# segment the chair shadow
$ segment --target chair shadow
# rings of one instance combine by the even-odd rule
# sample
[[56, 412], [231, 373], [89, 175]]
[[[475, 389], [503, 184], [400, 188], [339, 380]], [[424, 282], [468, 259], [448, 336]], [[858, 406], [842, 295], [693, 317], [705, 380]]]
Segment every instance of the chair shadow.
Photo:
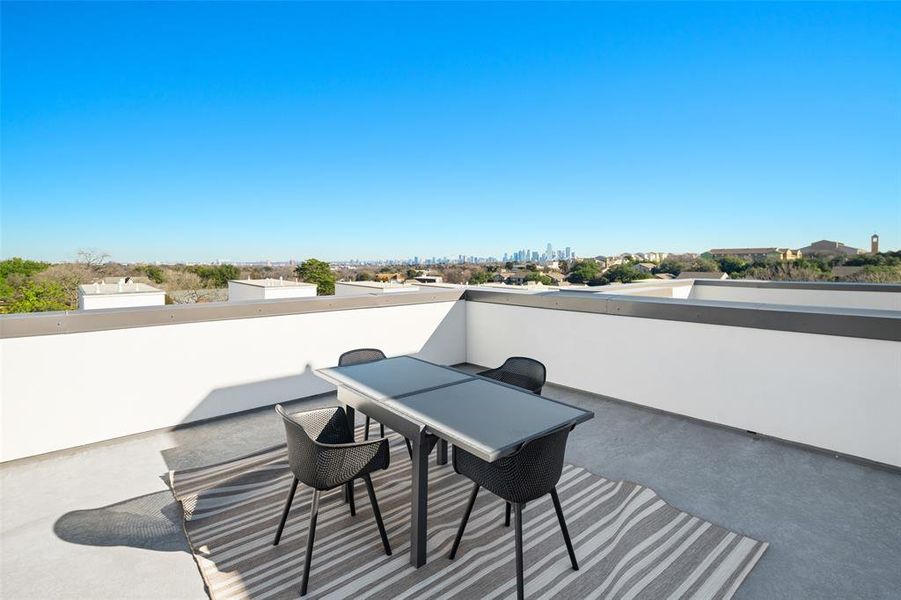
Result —
[[164, 552], [190, 552], [182, 528], [182, 510], [169, 491], [160, 491], [98, 508], [71, 511], [61, 516], [54, 524], [53, 529], [58, 538], [71, 543], [95, 546], [125, 546]]

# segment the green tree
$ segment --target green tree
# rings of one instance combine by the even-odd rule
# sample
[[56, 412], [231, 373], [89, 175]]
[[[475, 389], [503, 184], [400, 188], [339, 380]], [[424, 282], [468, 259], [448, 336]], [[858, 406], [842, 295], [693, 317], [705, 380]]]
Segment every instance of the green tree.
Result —
[[551, 285], [555, 282], [552, 278], [539, 272], [535, 271], [530, 271], [525, 277], [525, 281], [534, 281], [544, 285]]
[[690, 270], [690, 265], [684, 261], [668, 258], [660, 263], [654, 270], [655, 273], [668, 273], [677, 276], [684, 270]]
[[600, 266], [595, 260], [581, 260], [576, 262], [571, 266], [567, 280], [571, 283], [579, 284], [586, 283], [590, 280], [598, 277], [600, 273]]
[[317, 284], [317, 295], [334, 295], [336, 278], [334, 273], [328, 263], [314, 258], [311, 258], [300, 264], [296, 269], [297, 276], [304, 282]]
[[7, 279], [8, 276], [15, 274], [25, 277], [29, 277], [48, 268], [50, 265], [47, 263], [19, 258], [20, 257], [14, 257], [6, 260], [0, 261], [0, 278]]
[[478, 285], [486, 283], [492, 280], [492, 275], [488, 272], [483, 270], [479, 270], [472, 273], [469, 279], [469, 285]]
[[162, 284], [164, 281], [164, 277], [162, 269], [160, 267], [153, 265], [143, 265], [142, 270], [147, 277], [152, 281], [157, 284]]
[[612, 267], [604, 273], [604, 278], [611, 282], [617, 281], [624, 283], [629, 283], [638, 280], [650, 278], [650, 274], [640, 271], [631, 264], [620, 264]]
[[748, 261], [738, 257], [730, 256], [726, 256], [717, 260], [718, 265], [720, 270], [732, 276], [738, 273], [742, 273], [749, 268], [750, 264]]
[[16, 290], [11, 300], [3, 308], [4, 312], [16, 313], [67, 310], [71, 308], [66, 290], [57, 283], [28, 281]]
[[894, 265], [868, 265], [856, 273], [848, 277], [847, 280], [871, 283], [901, 283], [901, 263]]
[[504, 266], [505, 270], [512, 270], [514, 266], [514, 264], [512, 261], [508, 261], [504, 263]]
[[355, 281], [373, 281], [373, 274], [367, 271], [361, 271], [356, 274]]
[[212, 266], [198, 266], [193, 268], [192, 271], [199, 275], [204, 285], [208, 287], [219, 287], [217, 288], [227, 287], [228, 281], [240, 278], [240, 269], [233, 265], [227, 264]]
[[710, 258], [706, 258], [702, 256], [695, 260], [693, 262], [688, 270], [702, 272], [719, 272], [719, 264], [714, 260]]
[[416, 269], [408, 268], [405, 274], [407, 279], [412, 279], [418, 276], [419, 276], [419, 270]]

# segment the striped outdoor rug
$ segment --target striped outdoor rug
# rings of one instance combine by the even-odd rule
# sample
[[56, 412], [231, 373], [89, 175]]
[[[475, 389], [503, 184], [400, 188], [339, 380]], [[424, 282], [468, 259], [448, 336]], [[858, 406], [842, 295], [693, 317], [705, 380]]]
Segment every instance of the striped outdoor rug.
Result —
[[[768, 546], [670, 507], [650, 489], [634, 483], [605, 479], [568, 464], [557, 487], [581, 569], [572, 571], [550, 498], [529, 503], [524, 511], [525, 592], [529, 598], [730, 598]], [[429, 564], [417, 570], [409, 566], [410, 461], [401, 439], [393, 434], [391, 468], [372, 476], [393, 552], [389, 558], [383, 552], [364, 485], [358, 482], [356, 495], [357, 517], [351, 517], [339, 489], [325, 494], [320, 508], [308, 596], [312, 598], [515, 598], [514, 536], [512, 528], [503, 527], [504, 503], [482, 489], [455, 561], [446, 559], [471, 489], [471, 482], [454, 473], [451, 465], [437, 467], [431, 459], [429, 506]], [[299, 596], [311, 491], [300, 486], [279, 547], [271, 544], [291, 481], [283, 445], [222, 464], [170, 473], [171, 490], [183, 506], [187, 537], [211, 598], [290, 598]]]

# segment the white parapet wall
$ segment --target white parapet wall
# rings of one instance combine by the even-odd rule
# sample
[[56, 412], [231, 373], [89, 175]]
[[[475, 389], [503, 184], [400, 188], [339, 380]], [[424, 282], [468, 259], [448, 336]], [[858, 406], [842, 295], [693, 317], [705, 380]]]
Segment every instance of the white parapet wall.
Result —
[[[314, 369], [335, 365], [341, 352], [358, 347], [378, 347], [390, 355], [413, 354], [442, 364], [469, 363], [494, 367], [511, 355], [531, 356], [547, 364], [549, 381], [657, 409], [901, 467], [901, 310], [834, 308], [666, 297], [588, 291], [526, 294], [447, 286], [424, 286], [420, 292], [169, 306], [0, 316], [0, 422], [2, 426], [2, 460], [9, 460], [209, 418], [329, 391], [333, 388], [313, 374]], [[801, 292], [866, 292], [869, 288], [801, 286]], [[901, 286], [882, 286], [877, 302], [891, 305]]]
[[154, 306], [161, 306], [165, 304], [165, 291], [143, 283], [127, 282], [123, 280], [117, 283], [101, 283], [87, 284], [78, 286], [77, 293], [77, 304], [79, 310], [92, 310]]
[[813, 306], [875, 309], [901, 311], [901, 293], [890, 293], [866, 290], [877, 286], [855, 285], [840, 285], [831, 290], [829, 284], [823, 285], [811, 284], [779, 285], [783, 282], [760, 282], [744, 281], [713, 283], [700, 281], [693, 284], [688, 299], [699, 300], [762, 303], [801, 306]]
[[476, 365], [497, 366], [509, 355], [533, 356], [547, 365], [548, 381], [650, 407], [901, 467], [901, 342], [670, 320], [480, 302], [467, 302], [467, 359]]
[[[330, 391], [334, 388], [313, 374], [314, 369], [335, 365], [341, 352], [358, 347], [378, 347], [389, 355], [414, 354], [438, 363], [451, 364], [465, 362], [465, 308], [462, 300], [341, 310], [341, 301], [310, 298], [294, 302], [334, 302], [338, 310], [91, 331], [17, 337], [0, 339], [2, 419], [2, 457], [5, 461], [212, 417]], [[120, 311], [108, 319], [152, 314]], [[208, 307], [212, 311], [229, 310], [227, 305]]]
[[315, 284], [269, 278], [265, 279], [232, 280], [228, 281], [228, 298], [229, 302], [253, 300], [277, 300], [308, 297], [313, 297], [317, 295], [317, 288]]
[[358, 282], [336, 282], [335, 287], [335, 295], [341, 297], [350, 296], [400, 294], [409, 293], [420, 291], [418, 286], [393, 283], [368, 281], [362, 281]]

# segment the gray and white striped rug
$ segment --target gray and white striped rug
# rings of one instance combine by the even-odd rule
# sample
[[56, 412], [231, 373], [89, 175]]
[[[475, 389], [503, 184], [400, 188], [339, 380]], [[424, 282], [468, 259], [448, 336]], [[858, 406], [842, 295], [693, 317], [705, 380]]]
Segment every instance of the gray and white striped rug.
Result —
[[[528, 598], [730, 598], [768, 546], [668, 506], [651, 489], [634, 483], [608, 480], [568, 464], [557, 487], [581, 569], [572, 571], [550, 498], [529, 503], [524, 511], [525, 588]], [[384, 555], [363, 482], [356, 486], [357, 517], [351, 517], [339, 489], [324, 495], [318, 522], [308, 598], [515, 598], [514, 530], [503, 526], [504, 503], [484, 490], [480, 493], [456, 560], [446, 559], [472, 484], [453, 472], [452, 465], [438, 466], [431, 460], [429, 500], [429, 562], [418, 570], [409, 566], [410, 462], [401, 439], [393, 434], [391, 468], [372, 476], [393, 552], [391, 558]], [[271, 544], [291, 481], [284, 445], [222, 464], [170, 473], [170, 486], [184, 509], [185, 531], [211, 599], [298, 597], [302, 571], [311, 491], [300, 486], [279, 547]]]

